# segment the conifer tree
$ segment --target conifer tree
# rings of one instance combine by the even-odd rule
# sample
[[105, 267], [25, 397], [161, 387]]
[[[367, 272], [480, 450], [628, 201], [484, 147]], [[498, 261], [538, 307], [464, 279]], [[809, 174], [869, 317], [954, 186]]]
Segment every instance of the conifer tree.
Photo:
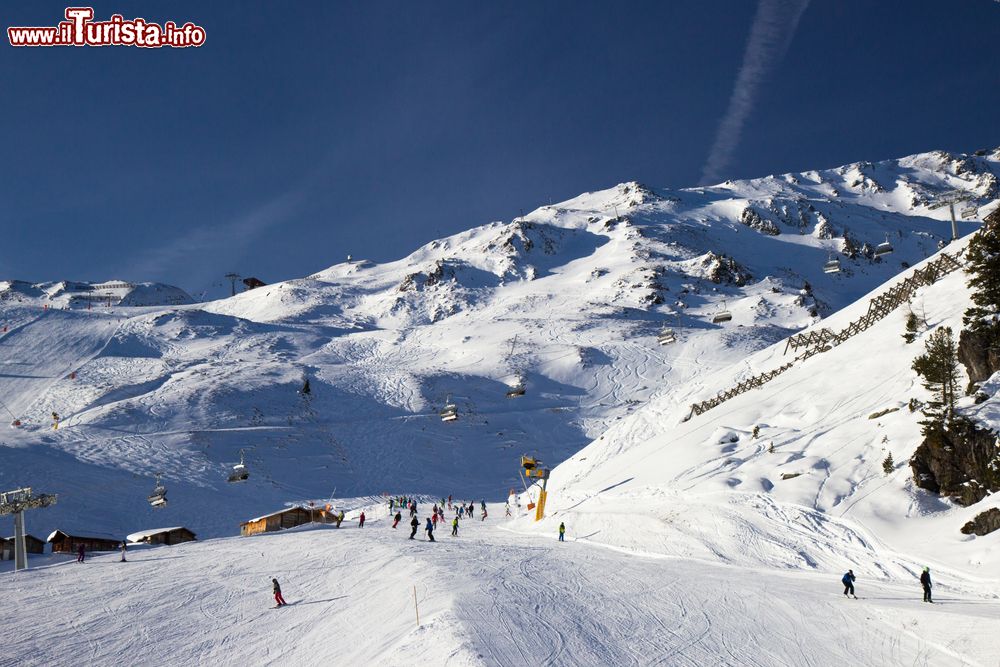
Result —
[[924, 386], [934, 394], [934, 398], [928, 402], [924, 414], [928, 419], [922, 422], [926, 433], [929, 428], [937, 430], [950, 418], [958, 395], [959, 365], [956, 345], [950, 327], [941, 327], [928, 336], [926, 343], [926, 352], [915, 359], [912, 365], [913, 370], [923, 378]]
[[966, 252], [967, 270], [970, 275], [968, 285], [972, 292], [971, 299], [975, 305], [965, 312], [964, 322], [973, 333], [986, 333], [1000, 340], [1000, 324], [998, 324], [998, 312], [1000, 312], [1000, 208], [985, 219], [983, 227], [970, 241]]
[[915, 312], [914, 313], [911, 309], [906, 317], [905, 326], [906, 333], [902, 336], [907, 344], [914, 342], [918, 332], [919, 320]]
[[882, 463], [883, 471], [887, 475], [892, 473], [894, 469], [894, 461], [891, 452], [887, 454], [887, 456]]

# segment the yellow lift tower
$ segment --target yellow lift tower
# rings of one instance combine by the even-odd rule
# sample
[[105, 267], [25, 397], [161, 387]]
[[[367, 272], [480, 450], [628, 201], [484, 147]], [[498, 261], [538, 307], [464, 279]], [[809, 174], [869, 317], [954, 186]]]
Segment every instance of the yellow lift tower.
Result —
[[544, 512], [547, 495], [546, 487], [550, 473], [549, 469], [541, 467], [542, 462], [531, 456], [523, 455], [521, 458], [521, 464], [524, 469], [524, 475], [528, 478], [536, 478], [541, 480], [541, 488], [539, 494], [538, 501], [535, 506], [536, 512], [535, 520], [538, 521], [544, 517]]

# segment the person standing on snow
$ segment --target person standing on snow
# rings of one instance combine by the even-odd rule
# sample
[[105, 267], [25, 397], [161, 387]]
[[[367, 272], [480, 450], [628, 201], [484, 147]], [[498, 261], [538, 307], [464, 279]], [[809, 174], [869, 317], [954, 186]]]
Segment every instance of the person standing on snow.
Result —
[[121, 557], [120, 562], [127, 562], [126, 557], [127, 545], [125, 541], [124, 540], [121, 544]]
[[410, 523], [411, 527], [411, 534], [408, 539], [414, 539], [416, 533], [419, 525], [419, 522], [416, 516], [412, 516]]
[[341, 524], [345, 517], [345, 513], [342, 509], [337, 516], [336, 521], [336, 528], [340, 528]]
[[401, 519], [401, 514], [398, 510], [394, 516], [394, 520], [392, 526], [395, 529]]
[[923, 588], [923, 602], [933, 603], [931, 591], [932, 584], [928, 566], [924, 568], [920, 578], [920, 582]]
[[82, 543], [78, 545], [77, 562], [83, 563], [85, 560], [85, 548]]
[[365, 521], [365, 514], [363, 510], [360, 514], [359, 519], [359, 528], [363, 528]]
[[428, 517], [426, 521], [425, 531], [426, 531], [429, 541], [434, 542], [435, 540], [433, 535], [434, 527], [431, 518]]
[[566, 530], [564, 522], [561, 522], [559, 528], [559, 538], [558, 536], [559, 541], [564, 542], [565, 530]]
[[431, 520], [435, 529], [436, 529], [436, 526], [439, 519], [437, 512], [435, 511], [432, 515]]
[[855, 580], [855, 576], [852, 569], [843, 575], [842, 582], [845, 587], [844, 592], [845, 597], [848, 596], [852, 596], [857, 600], [853, 583]]
[[459, 524], [457, 516], [453, 519], [452, 524], [452, 531], [451, 535], [454, 536], [458, 536], [458, 528]]
[[274, 596], [277, 604], [276, 607], [285, 606], [287, 603], [283, 598], [280, 586], [276, 578], [272, 578]]

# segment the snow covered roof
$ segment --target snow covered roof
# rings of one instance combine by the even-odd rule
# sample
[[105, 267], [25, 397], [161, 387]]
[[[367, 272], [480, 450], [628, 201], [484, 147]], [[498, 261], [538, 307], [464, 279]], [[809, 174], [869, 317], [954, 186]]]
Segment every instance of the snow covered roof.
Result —
[[175, 527], [151, 529], [140, 531], [127, 535], [126, 540], [129, 542], [139, 542], [149, 537], [163, 533], [167, 533], [178, 530], [191, 530], [181, 526]]
[[[289, 511], [297, 509], [306, 510], [310, 509], [299, 505], [294, 505], [268, 514], [253, 518], [248, 520], [247, 523], [254, 522], [271, 517], [276, 516]], [[318, 509], [317, 507], [312, 509]]]
[[70, 532], [57, 529], [52, 532], [48, 537], [46, 541], [51, 543], [58, 533], [74, 537], [111, 541], [121, 541], [118, 536], [107, 533], [96, 531], [78, 531]]

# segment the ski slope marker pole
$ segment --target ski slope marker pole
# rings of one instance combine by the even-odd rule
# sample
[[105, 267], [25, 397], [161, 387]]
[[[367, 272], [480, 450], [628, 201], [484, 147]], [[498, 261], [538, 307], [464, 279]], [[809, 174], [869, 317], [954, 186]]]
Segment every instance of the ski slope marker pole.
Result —
[[413, 595], [417, 627], [420, 627], [419, 617], [419, 613], [417, 599], [417, 594], [415, 584], [413, 587]]

